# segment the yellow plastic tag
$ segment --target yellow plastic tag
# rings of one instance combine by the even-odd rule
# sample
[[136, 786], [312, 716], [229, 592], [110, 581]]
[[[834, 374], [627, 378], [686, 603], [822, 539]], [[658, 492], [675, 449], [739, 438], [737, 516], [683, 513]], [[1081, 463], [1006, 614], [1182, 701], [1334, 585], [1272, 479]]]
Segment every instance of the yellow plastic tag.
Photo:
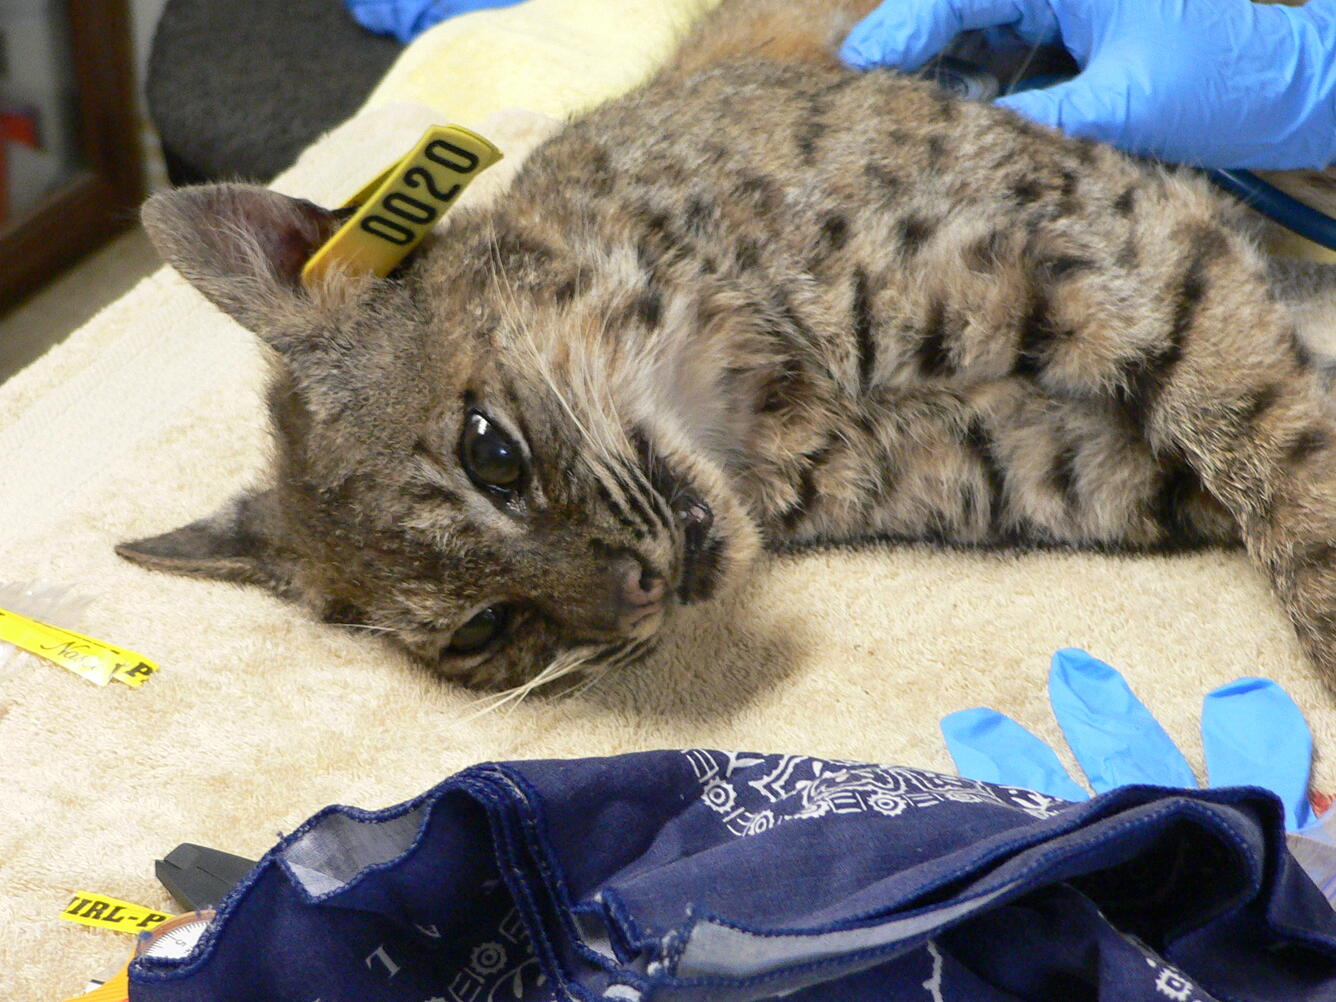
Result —
[[428, 129], [411, 152], [361, 189], [345, 205], [360, 207], [310, 259], [302, 271], [303, 282], [309, 283], [323, 276], [333, 266], [357, 273], [388, 274], [411, 252], [475, 176], [502, 158], [500, 150], [482, 136], [460, 126], [434, 126]]
[[102, 895], [85, 892], [77, 892], [61, 915], [63, 919], [94, 927], [105, 928], [136, 935], [151, 930], [173, 916], [141, 906]]
[[139, 654], [113, 646], [78, 633], [38, 621], [8, 610], [0, 609], [0, 642], [6, 642], [66, 668], [99, 685], [105, 685], [113, 679], [137, 688], [158, 671], [158, 666]]

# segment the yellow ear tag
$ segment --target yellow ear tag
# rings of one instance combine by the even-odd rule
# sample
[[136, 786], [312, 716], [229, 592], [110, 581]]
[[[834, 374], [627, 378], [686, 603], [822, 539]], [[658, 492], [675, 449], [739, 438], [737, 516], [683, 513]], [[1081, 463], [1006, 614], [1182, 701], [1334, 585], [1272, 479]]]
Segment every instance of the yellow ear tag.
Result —
[[308, 284], [324, 275], [332, 266], [354, 273], [372, 273], [383, 277], [393, 270], [417, 245], [475, 176], [502, 158], [500, 150], [482, 136], [460, 126], [434, 126], [428, 129], [411, 152], [360, 190], [344, 207], [359, 206], [358, 210], [316, 252], [303, 268], [302, 281]]

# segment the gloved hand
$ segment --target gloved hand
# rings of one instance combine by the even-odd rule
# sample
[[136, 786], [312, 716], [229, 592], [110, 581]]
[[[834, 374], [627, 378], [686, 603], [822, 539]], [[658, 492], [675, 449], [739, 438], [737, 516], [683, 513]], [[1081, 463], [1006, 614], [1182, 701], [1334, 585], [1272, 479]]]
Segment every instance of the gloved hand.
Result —
[[392, 35], [402, 42], [407, 43], [431, 26], [456, 15], [482, 9], [509, 6], [521, 0], [344, 0], [356, 21], [364, 27], [376, 33]]
[[[1198, 784], [1180, 751], [1115, 669], [1080, 650], [1064, 649], [1054, 655], [1049, 679], [1050, 701], [1062, 732], [1096, 794], [1130, 783], [1192, 788]], [[1243, 677], [1208, 694], [1203, 701], [1201, 729], [1210, 786], [1258, 785], [1277, 794], [1285, 806], [1287, 830], [1297, 831], [1315, 821], [1307, 796], [1312, 752], [1311, 733], [1293, 700], [1273, 681]], [[1068, 776], [1050, 747], [1008, 717], [990, 709], [979, 708], [956, 712], [943, 719], [940, 725], [961, 776], [1025, 788], [1068, 800], [1088, 800], [1088, 794]]]
[[1003, 96], [996, 102], [1040, 123], [1118, 146], [1125, 151], [1197, 166], [1271, 169], [1324, 167], [1336, 160], [1336, 0], [1312, 0], [1301, 8], [1237, 0], [887, 0], [852, 30], [839, 53], [853, 69], [889, 66], [915, 71], [965, 29], [1004, 28], [1031, 45], [1063, 44], [1083, 70], [1074, 79], [1051, 87]]

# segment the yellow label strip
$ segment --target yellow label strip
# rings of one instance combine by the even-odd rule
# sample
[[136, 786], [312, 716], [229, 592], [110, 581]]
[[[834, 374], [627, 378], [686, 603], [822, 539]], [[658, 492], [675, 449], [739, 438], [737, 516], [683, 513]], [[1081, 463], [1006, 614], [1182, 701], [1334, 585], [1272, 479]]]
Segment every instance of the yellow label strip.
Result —
[[460, 126], [434, 126], [429, 128], [410, 153], [362, 188], [346, 205], [360, 207], [311, 258], [302, 270], [303, 283], [313, 283], [333, 268], [384, 276], [394, 269], [420, 242], [475, 176], [502, 158], [500, 150], [482, 136]]
[[75, 632], [41, 622], [8, 610], [0, 609], [0, 642], [6, 642], [61, 666], [99, 685], [105, 685], [113, 679], [137, 688], [159, 670], [157, 665], [137, 653], [116, 647]]
[[102, 895], [82, 891], [76, 893], [60, 917], [64, 919], [93, 927], [105, 928], [136, 935], [151, 930], [173, 916], [149, 908]]

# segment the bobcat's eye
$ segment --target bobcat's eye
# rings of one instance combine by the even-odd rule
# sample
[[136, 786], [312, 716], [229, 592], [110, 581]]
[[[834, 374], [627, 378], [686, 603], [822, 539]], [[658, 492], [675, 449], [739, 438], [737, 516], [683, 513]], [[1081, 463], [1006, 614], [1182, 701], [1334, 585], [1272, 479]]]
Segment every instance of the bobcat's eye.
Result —
[[518, 444], [481, 412], [473, 410], [466, 417], [460, 444], [461, 461], [466, 473], [476, 482], [485, 487], [509, 492], [520, 491], [526, 470], [525, 460]]
[[475, 653], [482, 650], [492, 643], [503, 632], [510, 620], [510, 608], [504, 605], [498, 605], [483, 609], [455, 631], [445, 649], [445, 653], [460, 655]]

